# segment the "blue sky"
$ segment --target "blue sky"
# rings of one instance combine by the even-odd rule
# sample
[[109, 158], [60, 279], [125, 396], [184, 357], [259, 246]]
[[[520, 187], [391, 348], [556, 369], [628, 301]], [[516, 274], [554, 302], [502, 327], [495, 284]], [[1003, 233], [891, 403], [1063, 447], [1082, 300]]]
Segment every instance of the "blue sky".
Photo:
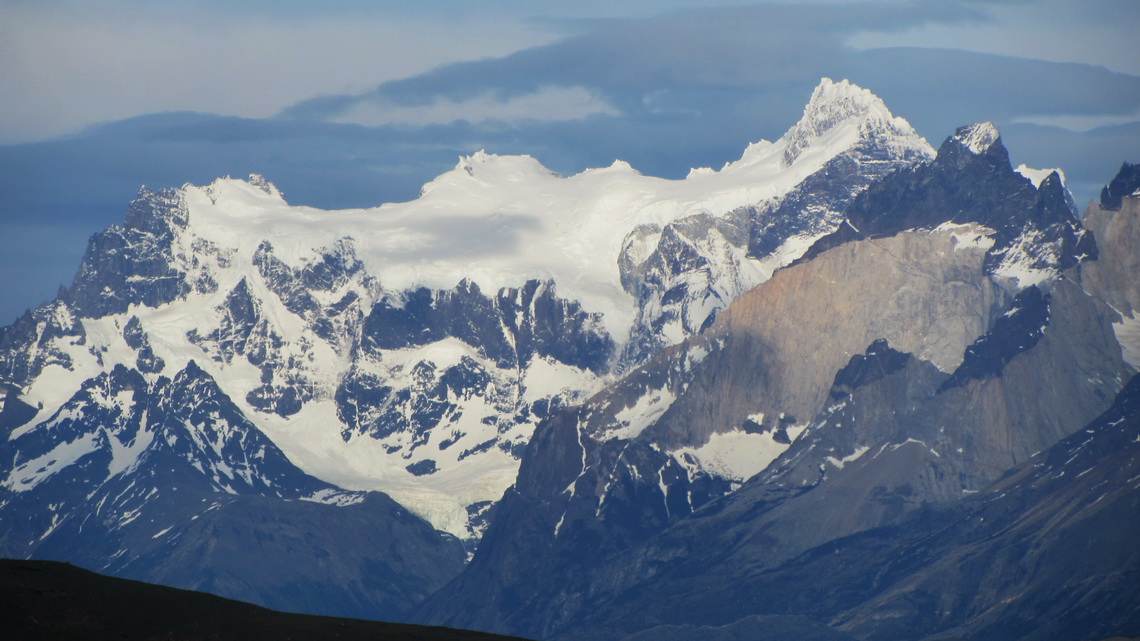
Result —
[[561, 3], [515, 0], [404, 2], [197, 1], [189, 2], [0, 0], [0, 222], [0, 325], [55, 294], [56, 285], [70, 283], [89, 235], [122, 219], [140, 184], [157, 188], [208, 182], [217, 176], [262, 173], [282, 188], [290, 202], [329, 208], [371, 205], [414, 197], [420, 185], [454, 165], [457, 156], [485, 148], [492, 153], [529, 153], [554, 170], [570, 174], [620, 158], [647, 174], [680, 178], [692, 166], [718, 166], [737, 157], [750, 141], [776, 138], [796, 120], [819, 77], [848, 78], [878, 94], [936, 146], [958, 125], [988, 119], [999, 125], [1015, 163], [1063, 168], [1082, 206], [1125, 160], [1140, 161], [1140, 3], [1130, 0], [752, 2], [689, 2], [678, 0]]

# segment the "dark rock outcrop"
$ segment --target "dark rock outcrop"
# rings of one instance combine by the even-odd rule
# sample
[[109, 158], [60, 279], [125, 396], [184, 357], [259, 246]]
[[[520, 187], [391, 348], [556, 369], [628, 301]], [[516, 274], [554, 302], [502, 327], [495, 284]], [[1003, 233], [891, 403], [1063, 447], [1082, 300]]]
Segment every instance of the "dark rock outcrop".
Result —
[[558, 298], [553, 283], [531, 280], [520, 288], [505, 288], [494, 295], [484, 294], [474, 282], [465, 279], [452, 290], [434, 291], [422, 288], [411, 291], [400, 300], [385, 297], [375, 305], [364, 322], [364, 343], [366, 347], [379, 350], [421, 346], [452, 336], [471, 346], [503, 368], [523, 368], [535, 358], [544, 356], [575, 367], [601, 373], [607, 369], [614, 350], [614, 340], [606, 333], [599, 316], [583, 311], [578, 303]]
[[1112, 181], [1101, 190], [1100, 204], [1101, 209], [1116, 210], [1120, 209], [1124, 198], [1128, 196], [1134, 196], [1140, 188], [1140, 164], [1131, 164], [1126, 161]]
[[40, 375], [47, 366], [56, 365], [68, 371], [73, 370], [74, 360], [63, 345], [79, 346], [86, 345], [86, 331], [74, 309], [66, 301], [58, 300], [43, 304], [34, 311], [28, 311], [11, 325], [0, 329], [0, 383], [22, 389]]
[[181, 192], [177, 190], [152, 192], [143, 187], [138, 198], [130, 205], [124, 226], [113, 226], [93, 236], [70, 291], [71, 303], [82, 317], [91, 318], [126, 312], [131, 303], [155, 307], [195, 292], [213, 292], [217, 286], [211, 275], [210, 264], [225, 263], [226, 258], [206, 241], [199, 241], [191, 253], [183, 254], [176, 244], [176, 238], [188, 225], [188, 211]]
[[[1095, 237], [1100, 250], [1097, 261], [1081, 263], [1078, 276], [1084, 288], [1122, 313], [1131, 317], [1140, 309], [1140, 279], [1135, 276], [1140, 273], [1140, 253], [1134, 249], [1140, 245], [1140, 197], [1123, 195], [1114, 210], [1091, 203], [1083, 218], [1083, 223]], [[1122, 177], [1129, 171], [1140, 173], [1139, 165], [1126, 165], [1114, 181], [1128, 180]]]
[[944, 142], [932, 162], [896, 172], [873, 185], [855, 199], [846, 213], [845, 222], [833, 233], [820, 239], [800, 260], [808, 260], [832, 247], [861, 238], [882, 238], [909, 229], [933, 229], [944, 223], [977, 223], [993, 230], [994, 244], [986, 258], [986, 273], [998, 273], [1004, 268], [1060, 271], [1072, 267], [1082, 260], [1096, 259], [1096, 242], [1086, 233], [1070, 208], [1059, 175], [1050, 175], [1037, 189], [1024, 177], [1013, 171], [997, 131], [989, 122], [960, 128]]

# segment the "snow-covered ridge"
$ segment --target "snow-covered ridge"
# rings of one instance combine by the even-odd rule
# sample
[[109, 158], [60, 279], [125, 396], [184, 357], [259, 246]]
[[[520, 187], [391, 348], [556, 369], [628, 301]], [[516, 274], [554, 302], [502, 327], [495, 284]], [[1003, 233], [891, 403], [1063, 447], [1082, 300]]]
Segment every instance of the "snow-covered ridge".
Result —
[[1040, 169], [1031, 168], [1024, 164], [1020, 164], [1014, 171], [1030, 180], [1034, 186], [1039, 188], [1042, 182], [1051, 174], [1057, 173], [1062, 182], [1062, 186], [1065, 186], [1066, 182], [1064, 171], [1058, 168]]
[[929, 151], [929, 146], [900, 118], [894, 118], [878, 98], [853, 84], [824, 79], [815, 91], [801, 121], [776, 143], [765, 141], [751, 145], [740, 159], [718, 170], [697, 170], [681, 181], [644, 176], [624, 162], [563, 178], [529, 156], [500, 156], [481, 151], [460, 159], [455, 168], [430, 181], [416, 200], [360, 210], [328, 211], [287, 205], [278, 190], [259, 177], [248, 182], [224, 178], [206, 187], [183, 186], [193, 234], [247, 257], [265, 240], [272, 242], [277, 257], [296, 266], [316, 248], [328, 246], [340, 238], [351, 235], [367, 271], [391, 292], [420, 286], [446, 290], [467, 277], [487, 292], [520, 285], [530, 279], [555, 280], [563, 297], [580, 301], [587, 311], [603, 313], [609, 334], [623, 341], [632, 322], [634, 302], [622, 288], [617, 264], [623, 238], [640, 225], [661, 225], [698, 213], [720, 215], [741, 207], [778, 199], [828, 161], [857, 143], [870, 129], [895, 137], [897, 144]]
[[[883, 101], [868, 90], [844, 80], [837, 83], [825, 77], [814, 91], [801, 119], [774, 146], [782, 148], [785, 165], [791, 166], [808, 150], [825, 142], [827, 147], [847, 147], [856, 143], [860, 136], [892, 135], [896, 144], [917, 150], [930, 159], [933, 155], [933, 148], [913, 130], [905, 119], [893, 116]], [[843, 126], [848, 123], [857, 124], [857, 127]]]
[[[464, 538], [479, 538], [486, 511], [515, 479], [521, 452], [539, 421], [557, 406], [581, 402], [605, 382], [607, 355], [617, 353], [637, 321], [657, 333], [639, 355], [682, 341], [715, 313], [806, 248], [816, 231], [793, 228], [767, 257], [749, 255], [748, 216], [765, 217], [802, 183], [842, 153], [869, 172], [931, 156], [929, 145], [866, 89], [824, 79], [798, 124], [777, 142], [761, 141], [719, 170], [694, 170], [682, 181], [645, 176], [623, 161], [564, 178], [529, 156], [500, 156], [479, 151], [425, 185], [417, 200], [365, 209], [330, 211], [289, 205], [279, 189], [258, 175], [139, 196], [125, 225], [105, 231], [73, 294], [77, 319], [57, 318], [61, 364], [31, 382], [23, 397], [50, 415], [86, 380], [115, 365], [138, 370], [147, 381], [198, 363], [248, 420], [304, 472], [349, 491], [381, 490], [443, 530]], [[689, 255], [701, 258], [651, 275], [658, 299], [626, 286], [620, 258]], [[668, 409], [673, 394], [662, 390], [618, 418], [629, 439]], [[692, 289], [681, 323], [638, 314], [659, 305], [678, 282]], [[739, 481], [747, 468], [717, 448], [689, 456]], [[127, 271], [97, 259], [113, 250], [128, 256]], [[831, 211], [818, 203], [801, 215], [820, 217]]]

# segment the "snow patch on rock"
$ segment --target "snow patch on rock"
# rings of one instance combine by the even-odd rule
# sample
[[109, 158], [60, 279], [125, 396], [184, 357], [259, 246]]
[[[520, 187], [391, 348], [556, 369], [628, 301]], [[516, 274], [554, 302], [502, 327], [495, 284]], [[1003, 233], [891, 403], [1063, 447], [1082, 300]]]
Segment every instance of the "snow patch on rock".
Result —
[[1039, 188], [1042, 182], [1051, 174], [1056, 173], [1060, 176], [1063, 187], [1066, 183], [1064, 171], [1058, 168], [1046, 169], [1033, 169], [1024, 164], [1020, 164], [1015, 170], [1015, 172], [1025, 177], [1031, 181], [1034, 186]]
[[[697, 447], [685, 447], [670, 452], [677, 463], [688, 470], [692, 477], [699, 470], [737, 483], [744, 481], [761, 472], [790, 447], [790, 443], [782, 443], [776, 440], [773, 433], [749, 433], [739, 429], [712, 434], [707, 443]], [[807, 425], [787, 429], [788, 436], [793, 443]]]
[[955, 139], [967, 149], [976, 155], [983, 154], [994, 144], [998, 141], [1000, 134], [996, 126], [989, 122], [983, 122], [960, 128], [955, 134]]
[[618, 428], [604, 433], [600, 440], [607, 441], [615, 439], [624, 440], [629, 440], [634, 438], [659, 419], [669, 408], [676, 399], [675, 395], [667, 388], [646, 391], [633, 405], [622, 410], [615, 415], [620, 424]]

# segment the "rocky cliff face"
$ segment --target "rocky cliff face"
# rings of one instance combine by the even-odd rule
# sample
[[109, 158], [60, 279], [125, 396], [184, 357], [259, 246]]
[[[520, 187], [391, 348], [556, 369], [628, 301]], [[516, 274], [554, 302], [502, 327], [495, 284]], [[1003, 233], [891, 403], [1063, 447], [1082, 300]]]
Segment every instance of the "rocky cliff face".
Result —
[[[41, 306], [33, 312], [28, 312], [12, 325], [0, 329], [0, 367], [5, 385], [18, 393], [41, 375], [47, 367], [54, 365], [69, 371], [73, 366], [73, 360], [67, 348], [86, 345], [86, 331], [74, 309], [64, 298]], [[13, 401], [19, 394], [12, 394]]]
[[894, 117], [878, 97], [847, 82], [835, 83], [825, 80], [815, 91], [799, 122], [769, 149], [755, 145], [737, 164], [770, 162], [788, 167], [835, 149], [824, 163], [783, 196], [729, 211], [701, 213], [661, 226], [641, 226], [626, 236], [619, 262], [624, 289], [638, 299], [638, 313], [621, 361], [622, 367], [634, 367], [659, 351], [705, 329], [732, 300], [771, 277], [772, 272], [797, 258], [816, 238], [836, 230], [851, 202], [870, 184], [896, 170], [932, 159], [934, 150], [903, 119]]
[[[713, 509], [650, 544], [610, 562], [642, 579], [614, 602], [603, 587], [591, 597], [578, 627], [555, 638], [669, 638], [673, 639], [746, 638], [773, 641], [802, 633], [810, 638], [887, 640], [953, 638], [993, 640], [1016, 638], [1106, 638], [1131, 635], [1138, 624], [1135, 593], [1129, 583], [1139, 561], [1129, 534], [1137, 513], [1138, 384], [1134, 378], [1103, 414], [1069, 437], [1015, 467], [988, 488], [957, 501], [923, 507], [889, 525], [834, 539], [770, 568], [747, 562], [745, 550], [762, 555], [764, 529], [742, 508], [733, 519]], [[625, 636], [641, 626], [653, 626], [641, 633]], [[723, 528], [742, 518], [740, 527]], [[718, 556], [713, 549], [733, 552]]]
[[[812, 289], [845, 314], [844, 330], [854, 330], [864, 318], [868, 334], [851, 331], [847, 340], [872, 346], [834, 352], [785, 326], [805, 317], [786, 312], [804, 299], [782, 288], [796, 276], [816, 282], [832, 254], [904, 256], [906, 240], [922, 241], [908, 264], [907, 282], [920, 273], [914, 256], [938, 256], [927, 244], [938, 236], [906, 234], [868, 244], [850, 243], [784, 272], [739, 300], [702, 339], [713, 341], [724, 326], [723, 345], [692, 367], [688, 355], [654, 361], [590, 404], [547, 422], [520, 474], [517, 489], [506, 497], [481, 553], [461, 578], [431, 600], [424, 611], [427, 620], [550, 637], [579, 625], [599, 604], [620, 603], [642, 589], [641, 582], [662, 573], [723, 578], [725, 566], [760, 570], [777, 566], [820, 544], [894, 521], [928, 504], [952, 502], [986, 487], [1005, 471], [1078, 429], [1106, 408], [1130, 370], [1121, 360], [1108, 309], [1067, 282], [1058, 282], [1049, 297], [1047, 325], [1026, 328], [1025, 351], [990, 359], [986, 347], [1029, 300], [1045, 301], [1040, 292], [998, 305], [991, 330], [982, 327], [986, 306], [957, 310], [942, 281], [925, 297], [901, 297], [921, 309], [975, 320], [983, 335], [958, 340], [958, 362], [935, 364], [951, 351], [924, 344], [922, 324], [882, 299], [863, 288]], [[655, 366], [674, 375], [675, 401], [668, 386], [640, 405], [670, 403], [639, 426], [622, 422], [623, 390], [652, 375]], [[722, 440], [761, 463], [737, 477], [695, 478], [685, 473], [689, 457], [715, 456]], [[882, 359], [881, 350], [894, 349], [895, 361], [880, 378], [852, 374], [869, 360]], [[479, 594], [468, 609], [454, 608], [455, 597]], [[982, 277], [983, 250], [975, 252], [973, 273]], [[980, 288], [959, 283], [977, 306]], [[876, 281], [892, 286], [880, 263]], [[1037, 389], [1067, 390], [1043, 399]], [[698, 543], [716, 531], [716, 545]], [[479, 613], [473, 618], [453, 617], [452, 612]], [[452, 604], [444, 611], [431, 609], [435, 602]], [[972, 365], [982, 360], [996, 364], [988, 369]]]
[[1140, 240], [1140, 198], [1132, 195], [1119, 198], [1116, 208], [1110, 208], [1103, 204], [1090, 204], [1081, 221], [1097, 241], [1100, 259], [1080, 266], [1080, 281], [1086, 289], [1112, 306], [1123, 315], [1133, 319], [1140, 308], [1140, 284], [1135, 276], [1140, 272], [1140, 258], [1134, 250]]
[[112, 227], [92, 237], [69, 294], [73, 306], [82, 317], [95, 317], [125, 312], [132, 303], [153, 307], [176, 300], [192, 292], [209, 293], [216, 290], [217, 284], [210, 275], [210, 263], [225, 264], [226, 256], [210, 243], [201, 240], [188, 247], [179, 243], [188, 224], [189, 211], [179, 190], [166, 190], [156, 193], [144, 188], [130, 206], [124, 225]]
[[[551, 638], [619, 637], [665, 623], [730, 624], [743, 617], [808, 612], [737, 597], [737, 590], [817, 547], [907, 519], [933, 505], [951, 506], [994, 483], [1007, 471], [1070, 436], [1108, 409], [1135, 369], [1123, 360], [1115, 312], [1061, 271], [1091, 256], [1071, 253], [1090, 238], [1070, 213], [1039, 204], [1064, 201], [1056, 185], [1042, 184], [1041, 192], [1003, 198], [1013, 173], [995, 133], [979, 127], [961, 129], [931, 166], [901, 172], [872, 185], [851, 207], [870, 232], [830, 237], [802, 260], [735, 300], [704, 333], [669, 349], [583, 405], [548, 418], [532, 444], [515, 489], [506, 496], [480, 553], [462, 575], [419, 610], [424, 620]], [[1046, 229], [1057, 236], [1044, 244], [1062, 249], [1040, 267], [1045, 279], [1027, 287], [1003, 268], [1011, 246]], [[874, 205], [901, 185], [914, 205], [878, 211]]]
[[1136, 196], [1136, 192], [1140, 190], [1140, 164], [1132, 164], [1125, 161], [1114, 178], [1102, 190], [1099, 204], [1102, 209], [1117, 210], [1123, 205], [1125, 197]]
[[[1125, 163], [1117, 177], [1106, 189], [1106, 196], [1099, 205], [1091, 203], [1083, 217], [1083, 222], [1098, 243], [1099, 260], [1081, 264], [1075, 275], [1085, 290], [1111, 307], [1118, 315], [1113, 321], [1113, 329], [1122, 349], [1125, 360], [1136, 368], [1140, 368], [1140, 318], [1137, 311], [1140, 307], [1140, 280], [1136, 276], [1140, 271], [1140, 260], [1135, 249], [1140, 243], [1140, 197], [1134, 195], [1112, 197], [1116, 191], [1127, 190], [1136, 180], [1137, 166]], [[1116, 208], [1108, 208], [1106, 204], [1116, 204]]]
[[852, 204], [845, 224], [816, 243], [804, 256], [809, 257], [853, 239], [882, 237], [908, 229], [932, 229], [945, 222], [961, 223], [974, 222], [991, 229], [994, 243], [987, 256], [986, 271], [1018, 289], [1057, 277], [1060, 271], [1097, 257], [1097, 246], [1078, 221], [1058, 175], [1053, 173], [1037, 186], [1010, 167], [1008, 154], [994, 125], [983, 123], [960, 128], [943, 143], [934, 162], [896, 173], [874, 186]]

